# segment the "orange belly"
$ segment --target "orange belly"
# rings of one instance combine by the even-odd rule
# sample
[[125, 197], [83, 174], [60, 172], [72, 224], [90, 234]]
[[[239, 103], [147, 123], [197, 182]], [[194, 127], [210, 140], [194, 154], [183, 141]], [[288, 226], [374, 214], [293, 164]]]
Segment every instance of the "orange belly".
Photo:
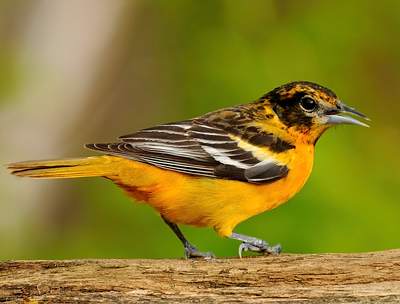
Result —
[[258, 185], [237, 181], [190, 176], [162, 169], [135, 161], [120, 158], [116, 164], [118, 174], [109, 178], [126, 190], [135, 199], [146, 202], [157, 210], [161, 214], [172, 222], [179, 224], [213, 227], [221, 236], [229, 236], [237, 224], [255, 215], [274, 208], [287, 201], [300, 190], [308, 178], [312, 169], [314, 146], [305, 145], [296, 148], [292, 153], [288, 166], [290, 170], [286, 177], [274, 182]]

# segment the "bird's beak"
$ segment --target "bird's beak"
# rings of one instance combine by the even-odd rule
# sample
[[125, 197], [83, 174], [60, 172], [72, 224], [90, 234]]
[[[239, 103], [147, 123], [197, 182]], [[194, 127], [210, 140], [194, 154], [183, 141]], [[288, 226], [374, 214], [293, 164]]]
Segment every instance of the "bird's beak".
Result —
[[340, 109], [331, 114], [328, 114], [327, 117], [328, 118], [326, 123], [331, 125], [344, 124], [352, 124], [361, 126], [365, 127], [369, 127], [370, 126], [350, 116], [344, 116], [341, 114], [349, 114], [357, 116], [369, 121], [370, 119], [365, 115], [353, 108], [348, 106], [343, 103], [340, 103]]

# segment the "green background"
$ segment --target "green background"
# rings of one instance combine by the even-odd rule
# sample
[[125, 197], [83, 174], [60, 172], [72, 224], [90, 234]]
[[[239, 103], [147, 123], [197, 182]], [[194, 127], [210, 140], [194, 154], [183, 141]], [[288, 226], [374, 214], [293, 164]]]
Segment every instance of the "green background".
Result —
[[[12, 147], [9, 135], [21, 122], [14, 119], [1, 128], [2, 144], [8, 147], [0, 153], [3, 163], [28, 159], [91, 155], [81, 147], [86, 142], [112, 141], [118, 136], [159, 123], [186, 119], [218, 108], [252, 101], [278, 85], [295, 80], [310, 80], [331, 88], [348, 104], [354, 106], [372, 119], [371, 128], [341, 126], [328, 131], [317, 144], [314, 170], [303, 190], [286, 204], [272, 211], [254, 217], [236, 227], [237, 232], [259, 237], [273, 243], [281, 243], [285, 252], [348, 252], [381, 250], [400, 247], [400, 163], [399, 158], [400, 118], [400, 1], [200, 1], [142, 0], [125, 4], [119, 23], [95, 74], [97, 79], [90, 89], [88, 106], [74, 119], [60, 115], [57, 125], [68, 127], [68, 134], [51, 153], [43, 150], [50, 137], [44, 130], [38, 138], [26, 138], [19, 132], [20, 141], [27, 141], [26, 148]], [[109, 181], [100, 179], [49, 181], [21, 180], [2, 172], [0, 212], [11, 222], [16, 213], [27, 208], [10, 188], [17, 192], [45, 185], [52, 192], [13, 225], [0, 226], [0, 259], [63, 258], [110, 257], [117, 258], [153, 258], [180, 257], [184, 253], [178, 240], [150, 207], [134, 203]], [[35, 9], [33, 4], [26, 6], [25, 1], [1, 1], [3, 20], [0, 24], [0, 37], [3, 41], [0, 51], [0, 109], [3, 118], [13, 109], [14, 113], [29, 111], [34, 116], [42, 110], [33, 103], [27, 108], [18, 107], [18, 95], [36, 73], [47, 73], [32, 62], [21, 66], [21, 45], [14, 41], [28, 30], [24, 19]], [[212, 251], [219, 256], [237, 255], [238, 242], [219, 238], [211, 229], [183, 227], [186, 237], [203, 250]], [[34, 128], [36, 123], [46, 123], [38, 119], [25, 126]], [[32, 139], [37, 147], [32, 153], [28, 147]], [[58, 33], [43, 32], [44, 39]], [[50, 100], [51, 106], [57, 107], [58, 100]]]

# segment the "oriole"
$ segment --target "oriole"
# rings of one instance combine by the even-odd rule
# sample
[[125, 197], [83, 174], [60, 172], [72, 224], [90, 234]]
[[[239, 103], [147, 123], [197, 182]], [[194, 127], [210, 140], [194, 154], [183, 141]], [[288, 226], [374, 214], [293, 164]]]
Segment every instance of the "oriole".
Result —
[[193, 119], [159, 125], [120, 137], [117, 143], [87, 144], [87, 148], [101, 152], [105, 155], [74, 159], [34, 161], [14, 163], [8, 166], [12, 173], [18, 176], [38, 178], [71, 178], [100, 176], [111, 180], [136, 200], [145, 202], [155, 208], [184, 245], [186, 257], [212, 257], [212, 253], [202, 252], [186, 240], [176, 224], [212, 227], [221, 236], [241, 241], [238, 255], [247, 250], [266, 253], [280, 253], [280, 245], [270, 246], [265, 241], [233, 232], [234, 227], [239, 223], [257, 214], [273, 209], [293, 197], [304, 185], [312, 170], [315, 145], [318, 139], [330, 126], [341, 124], [367, 125], [352, 117], [342, 115], [350, 113], [368, 120], [365, 115], [346, 105], [331, 90], [311, 82], [300, 81], [286, 84], [274, 89], [252, 103], [221, 109]]

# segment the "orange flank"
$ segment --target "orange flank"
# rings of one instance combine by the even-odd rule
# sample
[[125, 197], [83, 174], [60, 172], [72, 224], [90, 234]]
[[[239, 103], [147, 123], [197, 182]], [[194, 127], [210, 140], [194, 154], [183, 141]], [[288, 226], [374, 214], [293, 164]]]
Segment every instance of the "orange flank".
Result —
[[169, 220], [174, 223], [192, 225], [203, 227], [212, 227], [222, 236], [228, 237], [237, 224], [255, 215], [272, 209], [287, 201], [301, 189], [311, 172], [313, 160], [313, 147], [304, 146], [304, 152], [296, 154], [289, 174], [284, 178], [276, 182], [263, 185], [258, 185], [229, 180], [195, 177], [161, 169], [133, 161], [121, 159], [119, 176], [109, 177], [130, 193], [134, 198], [144, 201], [152, 206]]

